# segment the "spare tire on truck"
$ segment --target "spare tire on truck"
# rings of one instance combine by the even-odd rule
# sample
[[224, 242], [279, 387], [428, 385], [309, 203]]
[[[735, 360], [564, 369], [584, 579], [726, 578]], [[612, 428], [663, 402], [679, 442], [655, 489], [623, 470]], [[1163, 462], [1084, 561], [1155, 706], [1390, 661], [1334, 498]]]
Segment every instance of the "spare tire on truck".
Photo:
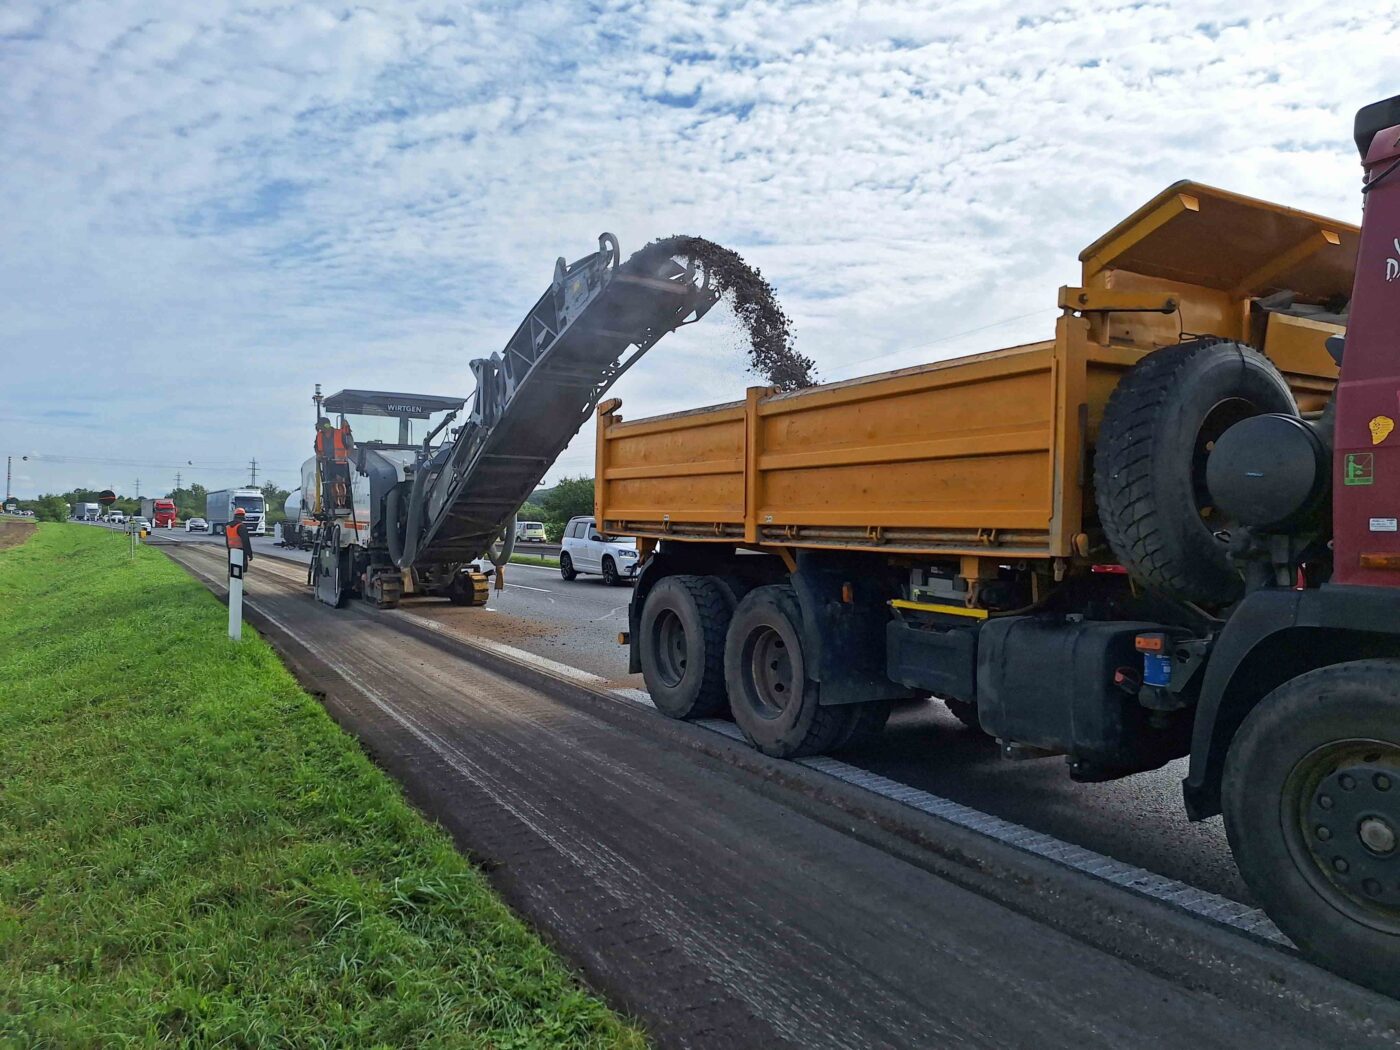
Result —
[[1113, 553], [1134, 576], [1179, 599], [1212, 606], [1226, 605], [1243, 595], [1243, 580], [1227, 558], [1229, 535], [1235, 525], [1213, 504], [1206, 483], [1206, 463], [1217, 439], [1241, 419], [1267, 413], [1299, 414], [1290, 389], [1269, 360], [1248, 346], [1224, 340], [1200, 339], [1153, 351], [1130, 368], [1109, 399], [1098, 435], [1094, 463], [1094, 484], [1100, 522]]

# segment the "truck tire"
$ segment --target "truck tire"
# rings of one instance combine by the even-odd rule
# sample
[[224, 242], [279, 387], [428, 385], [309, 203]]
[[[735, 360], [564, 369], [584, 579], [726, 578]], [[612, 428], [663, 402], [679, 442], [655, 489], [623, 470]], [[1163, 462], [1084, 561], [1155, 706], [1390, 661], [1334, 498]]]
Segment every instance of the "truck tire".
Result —
[[640, 659], [645, 682], [656, 708], [673, 719], [690, 719], [714, 716], [724, 709], [726, 701], [723, 652], [732, 606], [713, 579], [694, 575], [672, 575], [661, 580], [646, 597], [640, 621]]
[[1094, 465], [1094, 485], [1100, 522], [1113, 553], [1134, 576], [1180, 599], [1216, 606], [1235, 601], [1243, 592], [1242, 578], [1229, 561], [1226, 542], [1232, 525], [1212, 504], [1205, 482], [1205, 463], [1216, 440], [1236, 421], [1264, 413], [1298, 414], [1289, 386], [1268, 359], [1245, 345], [1221, 340], [1203, 339], [1157, 350], [1144, 357], [1127, 372], [1110, 397], [1098, 436]]
[[770, 585], [754, 589], [741, 600], [730, 624], [724, 652], [725, 675], [733, 718], [747, 739], [759, 750], [774, 757], [791, 758], [824, 753], [832, 748], [848, 728], [853, 713], [850, 705], [820, 706], [818, 683], [808, 678], [802, 644], [802, 615], [795, 593], [788, 585]]
[[850, 711], [846, 726], [830, 750], [835, 751], [858, 747], [870, 742], [884, 730], [893, 708], [893, 700], [878, 700], [855, 704], [846, 705]]
[[1338, 973], [1390, 995], [1400, 994], [1400, 660], [1376, 659], [1336, 665], [1304, 674], [1274, 690], [1248, 715], [1231, 745], [1224, 770], [1223, 813], [1229, 842], [1244, 879], [1280, 928], [1312, 958]]

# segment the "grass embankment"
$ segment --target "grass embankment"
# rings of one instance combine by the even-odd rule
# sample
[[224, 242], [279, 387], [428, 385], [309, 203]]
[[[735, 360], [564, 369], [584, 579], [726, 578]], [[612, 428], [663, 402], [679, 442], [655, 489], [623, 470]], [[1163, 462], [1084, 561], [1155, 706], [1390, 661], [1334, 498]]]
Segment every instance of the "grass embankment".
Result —
[[67, 525], [44, 525], [26, 544], [0, 553], [0, 967], [0, 1046], [111, 1046], [167, 1041], [205, 1045], [410, 1046], [642, 1046], [642, 1037], [574, 983], [562, 965], [498, 899], [442, 832], [424, 821], [292, 678], [262, 639], [226, 640], [226, 612], [205, 589], [156, 551], [142, 547], [133, 562], [125, 535]]
[[513, 553], [510, 558], [510, 563], [555, 568], [559, 568], [559, 561], [557, 557], [549, 557], [542, 555], [532, 555]]

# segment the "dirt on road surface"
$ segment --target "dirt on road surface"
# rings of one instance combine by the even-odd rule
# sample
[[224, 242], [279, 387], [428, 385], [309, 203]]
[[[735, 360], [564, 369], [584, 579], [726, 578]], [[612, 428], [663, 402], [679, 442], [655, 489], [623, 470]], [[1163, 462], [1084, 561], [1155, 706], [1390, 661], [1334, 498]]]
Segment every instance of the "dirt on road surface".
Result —
[[0, 549], [4, 549], [17, 546], [23, 543], [34, 533], [36, 526], [33, 521], [22, 521], [11, 518], [0, 518]]
[[[1182, 916], [1051, 864], [884, 802], [855, 807], [841, 786], [795, 764], [776, 762], [719, 735], [522, 669], [399, 616], [359, 606], [332, 611], [281, 574], [251, 575], [245, 611], [338, 720], [489, 873], [506, 898], [576, 964], [590, 983], [643, 1021], [660, 1046], [699, 1047], [1235, 1047], [1394, 1046], [1400, 1036], [1400, 1006], [1318, 971], [1291, 954]], [[166, 549], [220, 594], [225, 570], [217, 553], [186, 546]]]

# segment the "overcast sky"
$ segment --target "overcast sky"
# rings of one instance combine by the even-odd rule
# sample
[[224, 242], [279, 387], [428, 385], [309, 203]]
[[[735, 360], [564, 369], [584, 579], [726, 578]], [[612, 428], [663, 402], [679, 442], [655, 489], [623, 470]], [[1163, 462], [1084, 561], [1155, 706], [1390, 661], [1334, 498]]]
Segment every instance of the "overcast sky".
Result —
[[[525, 3], [244, 4], [186, 0], [51, 4], [6, 0], [0, 7], [0, 453], [13, 455], [19, 497], [82, 484], [157, 495], [182, 476], [214, 487], [241, 482], [255, 456], [265, 477], [292, 488], [310, 443], [312, 384], [468, 396], [470, 358], [498, 350], [549, 282], [555, 257], [587, 255], [604, 229], [619, 235], [625, 252], [671, 232], [704, 235], [740, 251], [773, 281], [824, 378], [840, 378], [1043, 337], [1052, 329], [1056, 287], [1078, 280], [1077, 251], [1169, 183], [1186, 177], [1357, 222], [1359, 170], [1349, 131], [1357, 107], [1400, 90], [1400, 2], [1221, 3], [767, 2], [655, 0]], [[657, 346], [616, 388], [629, 418], [738, 397], [750, 383], [732, 331], [718, 314]], [[591, 430], [584, 431], [548, 476], [592, 471]]]

